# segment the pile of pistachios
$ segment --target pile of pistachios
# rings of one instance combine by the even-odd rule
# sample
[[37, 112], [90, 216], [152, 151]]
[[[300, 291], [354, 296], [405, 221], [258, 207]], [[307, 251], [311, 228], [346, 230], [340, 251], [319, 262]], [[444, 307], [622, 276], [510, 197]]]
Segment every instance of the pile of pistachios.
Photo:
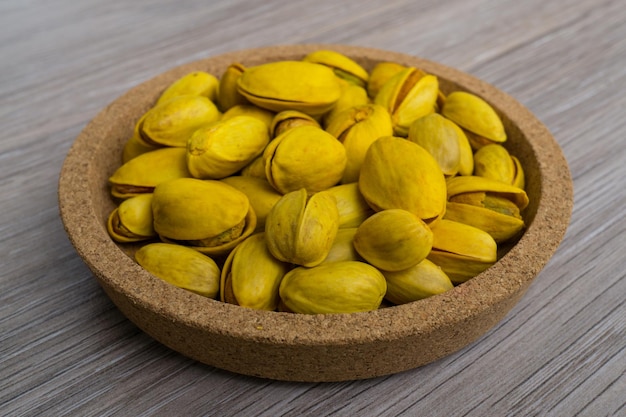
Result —
[[335, 51], [318, 50], [298, 60], [279, 61], [248, 67], [234, 62], [220, 76], [195, 70], [172, 83], [138, 122], [124, 147], [121, 166], [109, 177], [110, 191], [118, 206], [109, 216], [107, 228], [111, 237], [118, 243], [141, 242], [134, 259], [149, 272], [174, 285], [210, 298], [254, 309], [313, 314], [370, 311], [386, 306], [411, 302], [439, 294], [478, 275], [497, 261], [499, 245], [519, 237], [525, 226], [522, 213], [528, 202], [521, 163], [504, 145], [508, 135], [496, 110], [479, 96], [465, 91], [442, 92], [437, 75], [391, 62], [378, 62], [369, 72], [353, 59]]

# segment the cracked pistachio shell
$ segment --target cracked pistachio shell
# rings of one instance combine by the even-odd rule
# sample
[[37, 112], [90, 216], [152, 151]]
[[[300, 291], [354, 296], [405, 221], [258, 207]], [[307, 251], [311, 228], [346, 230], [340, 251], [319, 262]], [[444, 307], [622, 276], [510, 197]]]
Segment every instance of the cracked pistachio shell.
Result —
[[488, 178], [476, 176], [458, 176], [446, 180], [447, 190], [447, 198], [451, 201], [463, 194], [481, 193], [485, 193], [504, 198], [515, 204], [519, 210], [523, 210], [529, 203], [529, 199], [526, 193], [523, 189]]
[[279, 286], [283, 276], [290, 270], [290, 265], [276, 259], [267, 248], [264, 233], [258, 233], [251, 236], [236, 246], [226, 259], [221, 275], [220, 296], [221, 301], [254, 309], [272, 311], [277, 309], [279, 301]]
[[354, 245], [357, 251], [366, 261], [379, 269], [387, 271], [397, 271], [406, 269], [414, 266], [426, 258], [431, 250], [433, 242], [433, 234], [428, 226], [423, 221], [413, 214], [405, 210], [399, 209], [390, 209], [377, 212], [363, 222], [358, 228], [354, 238]]
[[205, 124], [213, 122], [220, 118], [220, 114], [214, 103], [206, 97], [186, 95], [173, 98], [154, 107], [148, 111], [139, 128], [139, 138], [147, 145], [158, 146], [185, 147], [189, 138], [195, 130]]
[[270, 127], [271, 136], [274, 138], [287, 131], [295, 127], [302, 126], [311, 126], [320, 128], [319, 122], [309, 115], [299, 111], [291, 110], [287, 110], [277, 113], [273, 118]]
[[143, 241], [156, 237], [156, 233], [153, 227], [153, 221], [151, 205], [152, 201], [152, 194], [142, 194], [122, 201], [119, 206], [114, 209], [108, 217], [107, 228], [110, 236], [116, 241], [122, 243]]
[[335, 137], [321, 129], [311, 126], [299, 126], [289, 130], [272, 140], [265, 149], [263, 156], [265, 165], [265, 174], [268, 181], [275, 189], [284, 194], [293, 191], [304, 188], [310, 193], [324, 190], [338, 183], [341, 179], [347, 162], [346, 151], [344, 147]]
[[165, 243], [151, 243], [140, 248], [135, 254], [135, 258], [138, 264], [155, 276], [173, 285], [213, 299], [219, 296], [220, 271], [218, 266], [211, 258], [196, 251], [180, 245]]
[[210, 255], [219, 255], [227, 253], [253, 232], [256, 226], [256, 217], [246, 195], [228, 184], [213, 180], [202, 180], [191, 178], [184, 178], [163, 182], [154, 189], [152, 206], [155, 230], [163, 241], [179, 243]]
[[303, 58], [303, 61], [320, 64], [331, 68], [337, 77], [350, 83], [363, 87], [366, 85], [369, 79], [369, 74], [363, 67], [353, 60], [345, 55], [335, 51], [329, 50], [319, 50], [310, 53]]
[[282, 261], [304, 266], [310, 267], [320, 264], [326, 257], [337, 234], [339, 217], [335, 199], [330, 193], [322, 191], [308, 197], [306, 189], [302, 189], [285, 194], [274, 206], [267, 216], [265, 229], [267, 245], [273, 256]]
[[478, 96], [471, 93], [459, 91], [455, 91], [447, 96], [442, 109], [442, 114], [465, 130], [473, 134], [469, 139], [475, 148], [494, 142], [499, 143], [506, 141], [507, 136], [501, 119], [493, 108], [484, 100]]
[[277, 112], [285, 110], [297, 110], [313, 116], [319, 116], [329, 111], [338, 99], [341, 93], [340, 84], [332, 70], [323, 65], [301, 61], [278, 61], [247, 68], [238, 80], [238, 91], [251, 102], [260, 107]]
[[408, 67], [395, 75], [384, 84], [375, 98], [375, 103], [380, 105], [387, 109], [391, 116], [395, 134], [399, 136], [407, 136], [409, 128], [412, 122], [428, 114], [435, 112], [439, 89], [439, 84], [436, 76], [428, 74], [416, 68]]
[[342, 184], [328, 188], [326, 191], [335, 197], [339, 215], [339, 228], [350, 228], [357, 227], [374, 212], [362, 195], [358, 187], [358, 183], [354, 183]]
[[370, 101], [366, 91], [364, 88], [353, 84], [347, 84], [342, 87], [342, 92], [340, 97], [333, 108], [324, 116], [324, 124], [327, 126], [332, 123], [335, 118], [344, 111], [353, 107], [369, 104]]
[[157, 102], [157, 105], [176, 97], [186, 95], [204, 96], [213, 102], [215, 102], [217, 98], [217, 93], [219, 81], [214, 75], [203, 71], [194, 71], [183, 76], [175, 81], [162, 93]]
[[363, 258], [359, 255], [354, 246], [353, 241], [357, 230], [356, 226], [352, 228], [340, 228], [326, 257], [322, 263], [326, 263], [344, 261], [363, 261]]
[[427, 151], [420, 146], [403, 138], [389, 136], [380, 138], [373, 143], [367, 151], [358, 182], [361, 193], [370, 206], [376, 211], [387, 209], [400, 208], [411, 212], [428, 224], [433, 222], [442, 217], [445, 211], [446, 197], [446, 184], [444, 175], [436, 161]]
[[406, 66], [393, 62], [379, 62], [374, 67], [370, 73], [370, 75], [367, 86], [368, 95], [372, 98], [376, 97], [379, 91], [386, 82], [395, 75], [406, 68]]
[[346, 166], [341, 181], [343, 183], [349, 183], [358, 181], [361, 168], [367, 152], [371, 144], [379, 138], [385, 136], [390, 136], [394, 133], [390, 115], [384, 107], [376, 104], [367, 104], [360, 106], [352, 107], [338, 114], [327, 127], [326, 131], [337, 138], [343, 145], [346, 151], [347, 161]]
[[442, 219], [431, 227], [433, 235], [433, 244], [432, 249], [427, 258], [436, 265], [440, 266], [453, 283], [462, 283], [474, 277], [494, 264], [497, 259], [497, 244], [489, 234], [475, 227], [446, 219]]
[[353, 261], [347, 261], [323, 264], [313, 268], [298, 267], [289, 272], [284, 277], [278, 290], [282, 301], [288, 309], [296, 313], [311, 314], [338, 313], [350, 313], [376, 310], [380, 306], [387, 287], [385, 279], [381, 272], [369, 264]]
[[427, 259], [425, 259], [413, 267], [399, 271], [382, 271], [387, 283], [387, 290], [385, 298], [392, 303], [398, 305], [415, 301], [443, 293], [453, 288], [453, 285], [450, 279], [441, 268]]
[[265, 109], [260, 108], [249, 104], [239, 104], [233, 106], [223, 113], [221, 120], [227, 120], [234, 117], [239, 116], [247, 116], [256, 118], [267, 126], [268, 132], [270, 131], [271, 124], [275, 114]]
[[434, 157], [445, 176], [453, 176], [458, 173], [461, 158], [461, 154], [459, 134], [460, 129], [455, 128], [454, 123], [437, 113], [432, 113], [414, 121], [410, 127], [407, 139], [421, 146]]
[[248, 116], [237, 116], [224, 120], [220, 120], [204, 126], [194, 131], [187, 144], [187, 162], [188, 168], [193, 177], [203, 179], [221, 179], [237, 172], [263, 153], [265, 147], [269, 142], [269, 134], [266, 125], [256, 118]]
[[502, 145], [496, 144], [489, 144], [477, 150], [474, 156], [475, 169], [474, 170], [474, 175], [494, 179], [509, 184], [513, 184], [516, 173], [516, 166], [509, 152]]
[[183, 148], [162, 148], [156, 150], [144, 153], [130, 160], [119, 167], [108, 180], [111, 186], [111, 193], [114, 197], [121, 198], [127, 198], [141, 194], [147, 193], [151, 193], [157, 185], [164, 181], [179, 178], [192, 177], [187, 168], [186, 159], [186, 150]]
[[246, 195], [257, 217], [257, 224], [255, 232], [264, 231], [266, 218], [269, 212], [283, 195], [279, 193], [263, 178], [258, 178], [250, 176], [231, 176], [220, 180], [242, 192]]
[[488, 197], [483, 193], [481, 198], [471, 204], [452, 201], [447, 203], [446, 213], [444, 219], [450, 220], [466, 224], [482, 230], [490, 234], [494, 240], [498, 243], [504, 242], [518, 235], [524, 229], [524, 222], [520, 215], [516, 206], [508, 200], [502, 198], [492, 199], [489, 201]]
[[245, 70], [246, 68], [240, 63], [232, 63], [227, 68], [220, 78], [218, 90], [218, 105], [222, 112], [225, 112], [231, 108], [238, 105], [248, 105], [250, 104], [246, 98], [240, 94], [237, 84], [239, 79]]

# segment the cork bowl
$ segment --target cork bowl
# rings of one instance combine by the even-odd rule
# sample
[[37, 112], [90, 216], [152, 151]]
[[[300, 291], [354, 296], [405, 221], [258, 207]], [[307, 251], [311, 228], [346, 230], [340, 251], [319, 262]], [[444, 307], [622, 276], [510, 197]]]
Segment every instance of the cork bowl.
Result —
[[[560, 148], [544, 125], [517, 101], [490, 85], [465, 73], [430, 61], [399, 53], [352, 46], [310, 44], [305, 45], [265, 47], [228, 53], [179, 66], [135, 87], [109, 105], [86, 126], [70, 149], [60, 174], [59, 187], [60, 213], [69, 238], [106, 293], [126, 317], [155, 339], [179, 353], [206, 364], [237, 373], [281, 380], [302, 381], [336, 381], [362, 379], [395, 373], [418, 367], [448, 355], [472, 343], [500, 321], [518, 301], [558, 247], [568, 225], [572, 207], [572, 186], [568, 166]], [[175, 79], [194, 70], [205, 70], [219, 77], [231, 62], [240, 62], [246, 66], [284, 59], [299, 59], [315, 49], [333, 49], [349, 56], [369, 70], [379, 61], [391, 61], [420, 68], [439, 77], [443, 92], [463, 90], [478, 94], [492, 104], [502, 117], [508, 134], [507, 148], [522, 161], [526, 173], [527, 191], [531, 203], [524, 213], [527, 229], [494, 266], [472, 279], [443, 294], [415, 302], [364, 313], [312, 315], [257, 311], [208, 299], [173, 286], [153, 276], [135, 263], [128, 248], [113, 242], [106, 232], [106, 220], [114, 205], [106, 180], [120, 164], [123, 145], [131, 135], [136, 120], [151, 107], [164, 88]]]

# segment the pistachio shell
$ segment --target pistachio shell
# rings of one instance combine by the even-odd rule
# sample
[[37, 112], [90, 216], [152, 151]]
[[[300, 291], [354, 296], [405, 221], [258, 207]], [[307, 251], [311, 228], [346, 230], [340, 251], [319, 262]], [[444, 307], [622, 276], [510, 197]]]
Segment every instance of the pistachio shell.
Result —
[[348, 84], [342, 87], [341, 94], [334, 106], [324, 117], [324, 122], [326, 126], [330, 125], [335, 117], [344, 111], [357, 106], [367, 105], [369, 102], [369, 98], [365, 89], [360, 86], [352, 84]]
[[322, 129], [311, 126], [300, 126], [289, 130], [272, 140], [263, 153], [266, 178], [273, 187], [283, 194], [305, 187], [309, 193], [324, 190], [338, 183], [343, 175], [347, 160], [345, 148], [337, 139]]
[[358, 227], [354, 240], [354, 245], [357, 251], [366, 261], [379, 269], [387, 271], [397, 271], [406, 269], [414, 266], [426, 258], [432, 247], [433, 241], [433, 235], [429, 227], [420, 219], [410, 212], [400, 209], [391, 209], [378, 212], [367, 219]]
[[257, 106], [278, 112], [285, 110], [297, 110], [313, 116], [318, 116], [330, 110], [340, 96], [340, 85], [332, 70], [325, 66], [303, 61], [278, 61], [247, 68], [238, 80], [238, 91], [251, 102]]
[[523, 189], [488, 178], [475, 176], [461, 176], [446, 179], [447, 189], [447, 196], [449, 200], [459, 195], [467, 193], [487, 193], [503, 197], [511, 201], [522, 211], [528, 205], [529, 201], [527, 194]]
[[241, 63], [235, 63], [231, 63], [223, 74], [220, 79], [218, 91], [218, 98], [219, 108], [224, 112], [237, 105], [248, 105], [250, 104], [246, 98], [239, 93], [238, 86], [238, 80], [246, 69]]
[[494, 142], [503, 142], [507, 139], [504, 127], [500, 118], [494, 109], [483, 99], [471, 93], [460, 91], [455, 91], [447, 96], [442, 112], [445, 117], [453, 121], [466, 130]]
[[515, 169], [515, 173], [512, 185], [521, 189], [525, 189], [525, 175], [522, 163], [520, 161], [515, 155], [510, 155], [514, 163]]
[[485, 146], [476, 151], [474, 155], [474, 162], [475, 164], [474, 175], [494, 179], [509, 184], [514, 182], [516, 171], [516, 166], [508, 151], [501, 145], [493, 143]]
[[453, 288], [452, 282], [442, 269], [427, 259], [425, 259], [413, 267], [399, 271], [382, 271], [387, 283], [387, 290], [385, 298], [392, 303], [397, 304], [404, 304], [426, 298], [443, 293]]
[[314, 194], [308, 199], [306, 189], [301, 189], [286, 194], [276, 203], [266, 218], [266, 239], [269, 250], [279, 260], [299, 265], [310, 267], [320, 264], [326, 257], [337, 233], [339, 216], [334, 197], [327, 192], [322, 191]]
[[354, 246], [353, 241], [357, 230], [356, 226], [352, 228], [340, 228], [326, 257], [323, 262], [324, 263], [347, 261], [363, 261], [363, 258], [359, 255]]
[[433, 244], [432, 249], [427, 258], [432, 262], [441, 267], [453, 283], [462, 283], [482, 272], [495, 263], [497, 259], [497, 245], [493, 238], [486, 232], [474, 227], [461, 223], [445, 219], [441, 220], [431, 227], [433, 235]]
[[257, 225], [255, 231], [256, 232], [265, 230], [265, 224], [266, 218], [269, 212], [282, 196], [282, 194], [278, 193], [265, 179], [248, 176], [231, 176], [220, 180], [242, 192], [246, 195], [257, 217]]
[[217, 93], [219, 81], [214, 75], [203, 71], [194, 71], [183, 76], [175, 81], [162, 93], [157, 102], [157, 105], [176, 97], [186, 95], [193, 95], [206, 97], [213, 102], [215, 102], [217, 98]]
[[196, 130], [192, 135], [187, 144], [187, 163], [189, 171], [195, 178], [206, 179], [218, 179], [226, 177], [235, 173], [250, 163], [253, 159], [262, 154], [265, 147], [269, 142], [269, 133], [266, 125], [256, 118], [248, 116], [236, 116], [225, 120], [221, 120], [204, 126]]
[[347, 161], [345, 170], [341, 180], [342, 183], [349, 183], [358, 181], [361, 168], [367, 151], [372, 143], [382, 136], [389, 136], [393, 134], [393, 129], [390, 115], [383, 107], [375, 104], [367, 104], [360, 106], [352, 107], [335, 116], [335, 117], [327, 127], [326, 131], [333, 135], [343, 144], [346, 151]]
[[459, 151], [460, 153], [458, 174], [467, 176], [473, 174], [474, 168], [474, 159], [473, 150], [465, 132], [457, 125], [453, 121], [453, 126], [459, 140]]
[[409, 128], [412, 122], [426, 115], [434, 112], [435, 110], [439, 89], [439, 85], [437, 77], [433, 75], [427, 74], [420, 70], [412, 67], [402, 70], [385, 83], [376, 96], [375, 103], [385, 107], [391, 115], [395, 134], [399, 136], [407, 136]]
[[330, 187], [326, 191], [335, 197], [339, 215], [339, 228], [350, 228], [357, 227], [367, 218], [374, 213], [372, 209], [368, 204], [361, 194], [358, 187], [358, 183], [348, 183]]
[[295, 127], [307, 125], [320, 128], [319, 122], [309, 115], [299, 111], [291, 110], [285, 110], [276, 114], [272, 120], [270, 127], [270, 132], [272, 137], [276, 137], [285, 132]]
[[256, 226], [256, 217], [246, 195], [229, 185], [219, 181], [184, 178], [164, 182], [155, 187], [152, 206], [155, 230], [163, 240], [172, 241], [189, 246], [208, 254], [221, 254], [229, 252], [240, 241], [251, 234]]
[[385, 83], [395, 75], [406, 68], [406, 66], [393, 62], [379, 62], [374, 67], [370, 73], [370, 77], [367, 85], [367, 89], [369, 97], [374, 98]]
[[209, 257], [191, 249], [179, 245], [164, 243], [154, 243], [143, 246], [135, 254], [135, 258], [139, 265], [155, 276], [167, 282], [176, 286], [210, 298], [217, 298], [219, 290], [220, 270], [216, 263]]
[[133, 134], [126, 142], [123, 148], [122, 157], [122, 164], [123, 164], [136, 157], [140, 155], [160, 148], [157, 146], [147, 145], [138, 137], [140, 136]]
[[363, 197], [375, 211], [396, 208], [404, 209], [411, 212], [428, 224], [442, 217], [445, 211], [446, 195], [446, 185], [444, 176], [436, 161], [428, 152], [418, 145], [405, 139], [394, 137], [382, 137], [375, 141], [368, 150], [362, 167], [358, 184]]
[[246, 176], [258, 178], [265, 180], [267, 179], [265, 172], [265, 162], [262, 154], [253, 160], [248, 164], [241, 170], [241, 176]]
[[317, 50], [306, 55], [303, 59], [303, 61], [315, 63], [327, 66], [333, 70], [337, 77], [348, 81], [362, 87], [367, 84], [369, 77], [368, 72], [356, 62], [350, 58], [338, 52], [330, 50]]
[[238, 104], [231, 107], [226, 111], [222, 114], [221, 120], [225, 120], [224, 121], [237, 116], [248, 116], [256, 118], [260, 121], [267, 126], [269, 132], [275, 114], [268, 110], [264, 109], [248, 104]]
[[207, 97], [186, 95], [173, 98], [154, 107], [147, 112], [139, 129], [140, 139], [147, 145], [152, 146], [157, 145], [179, 147], [185, 147], [189, 138], [195, 130], [205, 124], [213, 122], [220, 118], [220, 114], [216, 106]]
[[108, 218], [107, 227], [110, 236], [116, 241], [121, 243], [132, 242], [136, 242], [150, 239], [156, 236], [153, 226], [153, 221], [151, 205], [152, 201], [152, 194], [142, 194], [122, 201], [119, 206], [114, 209]]
[[414, 121], [410, 127], [407, 139], [421, 146], [433, 156], [444, 174], [444, 175], [451, 176], [458, 174], [461, 155], [459, 133], [460, 129], [456, 129], [453, 122], [436, 113], [432, 113]]
[[272, 256], [267, 247], [264, 233], [256, 233], [240, 243], [229, 255], [222, 269], [220, 291], [220, 300], [249, 308], [268, 311], [277, 310], [279, 299], [279, 286], [283, 277], [290, 269], [289, 265], [276, 259]]
[[380, 305], [387, 288], [386, 282], [382, 273], [372, 266], [365, 263], [352, 261], [323, 264], [313, 268], [295, 268], [284, 276], [279, 289], [280, 297], [289, 310], [298, 313], [310, 314], [331, 313], [349, 313], [376, 310]]
[[444, 219], [452, 220], [472, 226], [482, 230], [490, 234], [497, 243], [504, 242], [516, 236], [524, 227], [524, 222], [521, 218], [514, 215], [509, 215], [481, 206], [456, 202], [448, 202], [446, 212]]
[[164, 181], [179, 178], [191, 177], [186, 165], [186, 150], [183, 148], [162, 148], [142, 154], [130, 160], [118, 168], [109, 179], [111, 187], [111, 193], [114, 197], [121, 198], [126, 198], [145, 193], [151, 193], [157, 185]]

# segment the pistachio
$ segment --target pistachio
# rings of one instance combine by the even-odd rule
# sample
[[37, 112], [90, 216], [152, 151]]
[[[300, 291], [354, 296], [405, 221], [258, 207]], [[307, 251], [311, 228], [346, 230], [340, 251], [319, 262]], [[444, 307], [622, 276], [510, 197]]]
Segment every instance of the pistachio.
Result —
[[218, 90], [218, 104], [222, 112], [226, 112], [231, 108], [238, 105], [246, 105], [250, 104], [246, 98], [242, 95], [240, 93], [238, 89], [238, 81], [239, 79], [246, 69], [241, 63], [236, 63], [236, 62], [229, 65], [223, 74], [220, 79]]
[[455, 128], [454, 123], [437, 113], [432, 113], [416, 120], [411, 124], [408, 135], [408, 140], [416, 143], [421, 146], [434, 157], [445, 176], [453, 176], [457, 174], [459, 170], [461, 155], [459, 134], [460, 130]]
[[256, 118], [249, 116], [236, 116], [231, 118], [214, 122], [196, 130], [189, 139], [187, 146], [187, 164], [190, 172], [195, 178], [206, 179], [221, 179], [237, 172], [263, 153], [264, 148], [269, 142], [269, 133], [266, 125]]
[[279, 292], [282, 301], [289, 310], [298, 313], [310, 314], [331, 313], [349, 313], [375, 310], [380, 306], [387, 287], [385, 279], [381, 272], [372, 266], [365, 263], [354, 261], [346, 261], [323, 264], [312, 268], [298, 267], [287, 273], [281, 282]]
[[376, 211], [387, 209], [400, 208], [411, 212], [428, 224], [433, 222], [442, 217], [445, 211], [446, 197], [446, 185], [444, 176], [435, 159], [422, 147], [405, 139], [396, 137], [382, 137], [375, 141], [369, 148], [366, 154], [358, 182], [361, 193], [370, 206]]
[[275, 114], [265, 109], [260, 108], [256, 106], [248, 104], [238, 104], [231, 107], [226, 111], [222, 114], [221, 120], [225, 121], [234, 117], [239, 116], [248, 116], [253, 117], [257, 119], [263, 123], [267, 127], [269, 132], [271, 133], [270, 128]]
[[257, 224], [255, 232], [264, 231], [266, 218], [272, 208], [283, 195], [279, 193], [264, 179], [250, 176], [231, 176], [220, 180], [242, 192], [246, 195], [257, 217]]
[[366, 261], [379, 269], [387, 271], [398, 271], [413, 267], [427, 257], [432, 247], [433, 241], [433, 235], [429, 227], [420, 219], [410, 212], [400, 209], [388, 209], [376, 213], [364, 221], [358, 228], [354, 238], [354, 245], [357, 251]]
[[274, 138], [287, 131], [295, 127], [302, 126], [313, 126], [319, 128], [321, 127], [318, 121], [309, 115], [299, 111], [293, 110], [286, 110], [276, 114], [273, 118], [270, 127], [271, 136]]
[[152, 238], [156, 236], [153, 226], [153, 221], [151, 205], [152, 201], [152, 194], [142, 194], [122, 201], [119, 206], [114, 209], [109, 216], [107, 222], [107, 229], [110, 235], [115, 241], [123, 243], [144, 241]]
[[305, 189], [302, 189], [285, 194], [274, 206], [266, 217], [266, 239], [269, 250], [278, 260], [308, 267], [318, 265], [324, 261], [331, 247], [337, 233], [339, 217], [335, 199], [329, 192], [322, 191], [314, 194], [309, 198]]
[[516, 174], [516, 166], [509, 152], [502, 145], [494, 143], [484, 146], [477, 150], [474, 156], [475, 169], [474, 170], [474, 175], [494, 179], [509, 184], [513, 184]]
[[157, 105], [179, 96], [188, 95], [202, 96], [206, 97], [213, 102], [215, 102], [217, 98], [217, 93], [219, 81], [214, 75], [203, 71], [194, 71], [181, 77], [168, 86], [168, 88], [162, 93], [157, 102]]
[[361, 223], [373, 213], [373, 211], [361, 194], [358, 187], [358, 183], [348, 183], [330, 187], [326, 191], [335, 197], [339, 215], [339, 228], [347, 228], [358, 227]]
[[354, 228], [340, 228], [337, 233], [330, 249], [323, 263], [327, 263], [343, 261], [364, 261], [362, 257], [358, 253], [355, 248], [353, 243], [357, 228], [353, 227]]
[[338, 52], [330, 50], [317, 50], [306, 55], [303, 59], [303, 61], [320, 64], [331, 68], [337, 77], [348, 82], [358, 86], [363, 87], [367, 84], [369, 77], [368, 72], [356, 62], [350, 58]]
[[362, 87], [352, 84], [347, 84], [341, 87], [341, 95], [331, 110], [324, 116], [323, 121], [326, 126], [330, 125], [338, 115], [346, 110], [354, 107], [366, 105], [370, 103], [366, 90]]
[[406, 69], [406, 66], [393, 62], [379, 62], [374, 67], [370, 73], [367, 89], [369, 97], [375, 98], [382, 86], [391, 78], [402, 70]]
[[441, 268], [426, 258], [419, 263], [412, 267], [401, 271], [382, 271], [387, 283], [387, 291], [384, 298], [394, 304], [404, 304], [426, 298], [443, 293], [453, 288], [453, 285], [450, 279]]
[[173, 285], [213, 299], [217, 298], [219, 292], [220, 270], [216, 263], [210, 258], [196, 251], [176, 244], [160, 243], [151, 243], [140, 248], [135, 254], [135, 259], [139, 265], [155, 276]]

